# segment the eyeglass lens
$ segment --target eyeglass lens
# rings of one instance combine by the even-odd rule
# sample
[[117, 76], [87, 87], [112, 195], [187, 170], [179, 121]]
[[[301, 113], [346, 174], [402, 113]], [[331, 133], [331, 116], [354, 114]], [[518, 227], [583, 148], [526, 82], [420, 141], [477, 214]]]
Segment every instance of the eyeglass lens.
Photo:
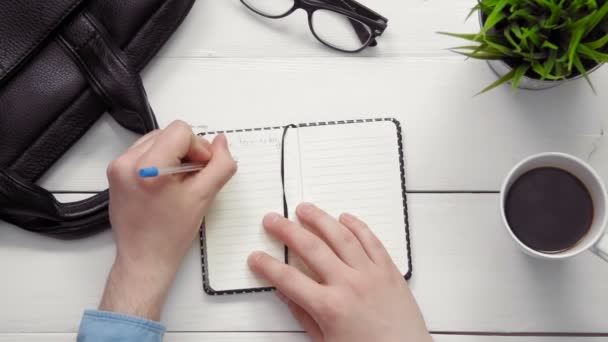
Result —
[[[339, 50], [355, 52], [368, 45], [372, 37], [372, 31], [369, 26], [357, 20], [336, 12], [324, 9], [318, 9], [313, 12], [311, 20], [311, 28], [316, 37], [324, 43]], [[284, 15], [290, 11], [295, 5], [294, 0], [243, 0], [244, 3], [252, 9], [262, 15], [270, 17], [276, 17]]]
[[313, 31], [319, 39], [326, 44], [338, 49], [348, 51], [355, 51], [359, 50], [368, 44], [372, 36], [371, 28], [367, 25], [361, 22], [343, 15], [339, 13], [324, 9], [320, 9], [313, 12], [311, 24]]
[[261, 14], [266, 16], [273, 17], [281, 16], [287, 13], [293, 8], [295, 4], [294, 0], [244, 0], [244, 4], [245, 3], [251, 8]]

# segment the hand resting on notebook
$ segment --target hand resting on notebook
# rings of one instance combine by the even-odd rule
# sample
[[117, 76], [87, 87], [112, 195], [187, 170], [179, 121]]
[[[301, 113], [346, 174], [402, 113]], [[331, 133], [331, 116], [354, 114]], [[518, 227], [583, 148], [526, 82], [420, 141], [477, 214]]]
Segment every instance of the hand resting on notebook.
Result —
[[254, 252], [249, 258], [248, 262], [252, 270], [266, 279], [280, 291], [279, 296], [288, 306], [295, 317], [316, 342], [366, 342], [370, 341], [397, 342], [423, 342], [432, 340], [428, 332], [423, 318], [406, 282], [383, 245], [366, 224], [351, 214], [342, 214], [338, 221], [314, 205], [305, 203], [298, 206], [296, 212], [300, 221], [311, 228], [312, 232], [278, 214], [268, 214], [263, 221], [266, 230], [296, 253], [321, 280], [317, 282], [294, 267], [263, 252]]

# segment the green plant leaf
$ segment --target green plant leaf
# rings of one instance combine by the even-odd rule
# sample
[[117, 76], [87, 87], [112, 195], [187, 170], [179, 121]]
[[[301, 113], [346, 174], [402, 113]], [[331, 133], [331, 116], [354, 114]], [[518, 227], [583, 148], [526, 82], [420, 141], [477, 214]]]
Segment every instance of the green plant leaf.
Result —
[[605, 36], [597, 40], [587, 43], [585, 43], [586, 46], [593, 50], [597, 50], [601, 48], [602, 48], [608, 44], [608, 34], [605, 35]]
[[555, 67], [556, 72], [555, 75], [560, 76], [567, 77], [570, 73], [567, 68], [567, 65], [564, 63], [558, 61], [560, 60], [557, 60], [557, 64], [556, 62]]
[[549, 49], [557, 51], [559, 48], [558, 46], [554, 44], [547, 40], [545, 40], [541, 46], [541, 48], [549, 48]]
[[466, 17], [465, 20], [466, 21], [476, 12], [480, 10], [481, 10], [481, 5], [479, 3], [474, 7], [472, 8]]
[[551, 50], [549, 56], [545, 62], [544, 61], [543, 68], [545, 72], [544, 76], [542, 77], [549, 79], [555, 79], [555, 78], [552, 74], [552, 72], [554, 68], [556, 63], [557, 51], [555, 50]]
[[608, 62], [608, 55], [607, 53], [603, 53], [589, 48], [586, 44], [583, 44], [579, 45], [579, 53], [590, 58], [599, 64]]
[[538, 6], [535, 1], [531, 0], [522, 0], [523, 2], [524, 3], [531, 7], [536, 8], [534, 9], [538, 8]]
[[508, 21], [512, 21], [516, 19], [523, 19], [529, 21], [533, 21], [537, 20], [537, 18], [531, 14], [529, 13], [527, 9], [519, 9], [515, 11], [508, 17]]
[[514, 40], [510, 32], [510, 28], [507, 27], [504, 31], [504, 35], [508, 42], [512, 45], [515, 50], [515, 52], [521, 52], [521, 48], [518, 43]]
[[608, 1], [606, 1], [599, 10], [598, 10], [592, 14], [588, 24], [586, 28], [584, 36], [586, 36], [596, 28], [598, 24], [603, 21], [607, 17], [608, 13]]
[[461, 34], [445, 32], [437, 32], [438, 34], [452, 37], [459, 38], [475, 42], [483, 43], [483, 39], [481, 36], [480, 38], [478, 34]]
[[519, 85], [522, 78], [529, 69], [531, 65], [519, 65], [515, 70], [515, 72], [512, 81], [512, 91], [515, 92], [518, 88]]
[[577, 55], [575, 55], [574, 60], [574, 64], [576, 68], [583, 76], [591, 88], [594, 94], [597, 95], [597, 93], [593, 84], [590, 79], [588, 74], [582, 63], [580, 59]]
[[562, 13], [562, 9], [553, 1], [547, 1], [551, 14], [547, 20], [548, 24], [552, 26], [556, 24]]
[[476, 96], [487, 92], [497, 87], [510, 81], [514, 78], [516, 71], [516, 69], [512, 69], [509, 73], [506, 74], [496, 81], [476, 94]]
[[540, 37], [539, 30], [538, 26], [534, 26], [533, 28], [529, 29], [528, 28], [522, 29], [523, 35], [524, 40], [528, 38], [536, 45], [542, 44], [540, 42]]
[[571, 71], [578, 48], [578, 46], [581, 40], [585, 30], [584, 26], [579, 26], [581, 27], [576, 28], [572, 35], [568, 49], [568, 70]]
[[543, 60], [541, 59], [547, 58], [548, 54], [544, 52], [533, 52], [535, 53], [529, 52], [531, 53], [525, 52], [519, 52], [517, 54], [525, 59], [534, 60]]
[[502, 59], [504, 56], [500, 54], [496, 53], [482, 51], [474, 52], [459, 51], [456, 49], [450, 49], [452, 52], [471, 58], [483, 60], [495, 60]]
[[499, 1], [494, 8], [491, 14], [487, 18], [483, 27], [479, 34], [480, 35], [484, 35], [497, 24], [507, 16], [503, 12], [503, 10], [510, 0], [499, 0]]
[[523, 36], [523, 35], [519, 26], [517, 23], [514, 23], [514, 24], [509, 27], [511, 27], [511, 31], [515, 34], [517, 38], [521, 40]]
[[535, 61], [531, 63], [532, 70], [542, 78], [540, 79], [544, 79], [547, 77], [547, 73], [546, 68], [540, 63]]
[[505, 46], [485, 38], [484, 43], [486, 44], [490, 47], [499, 52], [504, 56], [509, 57], [515, 56], [515, 54], [512, 50]]

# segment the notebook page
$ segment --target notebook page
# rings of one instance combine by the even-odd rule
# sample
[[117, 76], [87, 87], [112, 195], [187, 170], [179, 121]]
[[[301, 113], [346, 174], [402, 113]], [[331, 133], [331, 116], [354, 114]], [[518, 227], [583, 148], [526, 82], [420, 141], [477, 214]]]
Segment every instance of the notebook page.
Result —
[[[408, 248], [406, 240], [406, 230], [397, 127], [392, 121], [372, 122], [303, 127], [298, 128], [302, 185], [302, 201], [314, 203], [335, 217], [344, 212], [349, 212], [364, 220], [383, 243], [397, 266], [404, 276], [409, 272]], [[289, 201], [291, 207], [296, 204]], [[292, 259], [291, 254], [289, 258], [290, 264]]]
[[[247, 258], [254, 250], [262, 250], [280, 260], [284, 260], [284, 246], [265, 232], [262, 225], [263, 216], [269, 212], [283, 213], [282, 189], [280, 172], [281, 160], [281, 141], [283, 129], [226, 133], [230, 149], [238, 164], [238, 170], [236, 174], [220, 192], [214, 201], [205, 219], [204, 248], [208, 285], [215, 291], [237, 290], [268, 287], [270, 285], [250, 271], [247, 265]], [[299, 175], [291, 171], [292, 177], [287, 181], [292, 182], [299, 180]], [[289, 186], [293, 188], [299, 188], [299, 186]]]

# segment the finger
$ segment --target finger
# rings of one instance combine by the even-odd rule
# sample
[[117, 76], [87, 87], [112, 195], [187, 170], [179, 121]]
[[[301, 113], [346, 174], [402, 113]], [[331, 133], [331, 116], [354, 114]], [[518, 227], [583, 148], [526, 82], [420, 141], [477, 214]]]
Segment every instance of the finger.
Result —
[[191, 136], [192, 141], [191, 142], [191, 146], [187, 153], [186, 152], [185, 158], [190, 162], [197, 162], [204, 163], [208, 162], [211, 158], [212, 154], [211, 150], [210, 145], [206, 140], [193, 134]]
[[367, 224], [353, 215], [345, 213], [340, 216], [340, 220], [358, 239], [372, 261], [377, 264], [394, 264], [388, 252], [382, 243], [367, 225]]
[[309, 313], [307, 312], [301, 307], [279, 291], [277, 291], [276, 295], [281, 301], [285, 303], [290, 311], [294, 317], [300, 324], [305, 331], [309, 334], [313, 341], [322, 341], [323, 336], [321, 330], [319, 326]]
[[325, 240], [342, 261], [351, 267], [356, 268], [371, 264], [371, 261], [357, 238], [353, 233], [334, 218], [319, 208], [309, 203], [302, 203], [297, 207], [296, 212], [301, 222], [315, 231], [321, 238]]
[[201, 136], [198, 136], [199, 138], [202, 142], [205, 148], [207, 148], [210, 152], [211, 150], [211, 146], [212, 146], [210, 142], [205, 138]]
[[224, 135], [217, 135], [211, 146], [211, 158], [203, 170], [192, 176], [189, 180], [194, 190], [200, 192], [203, 197], [213, 197], [228, 181], [236, 172], [237, 166], [228, 148], [227, 142]]
[[[189, 125], [181, 121], [173, 121], [168, 127], [161, 131], [152, 146], [141, 156], [140, 161], [141, 167], [158, 166], [168, 166], [180, 164], [182, 159], [188, 154], [193, 146], [195, 141], [195, 137]], [[200, 143], [199, 148], [203, 145]]]
[[268, 232], [282, 242], [297, 255], [301, 257], [305, 264], [325, 282], [331, 282], [335, 279], [341, 277], [345, 272], [347, 267], [323, 240], [311, 232], [305, 229], [299, 225], [277, 214], [273, 213], [265, 216], [263, 222], [265, 227]]
[[248, 259], [248, 264], [252, 271], [266, 280], [293, 301], [310, 312], [312, 312], [314, 305], [320, 301], [322, 286], [306, 276], [294, 267], [281, 262], [267, 254], [263, 252], [253, 252]]

